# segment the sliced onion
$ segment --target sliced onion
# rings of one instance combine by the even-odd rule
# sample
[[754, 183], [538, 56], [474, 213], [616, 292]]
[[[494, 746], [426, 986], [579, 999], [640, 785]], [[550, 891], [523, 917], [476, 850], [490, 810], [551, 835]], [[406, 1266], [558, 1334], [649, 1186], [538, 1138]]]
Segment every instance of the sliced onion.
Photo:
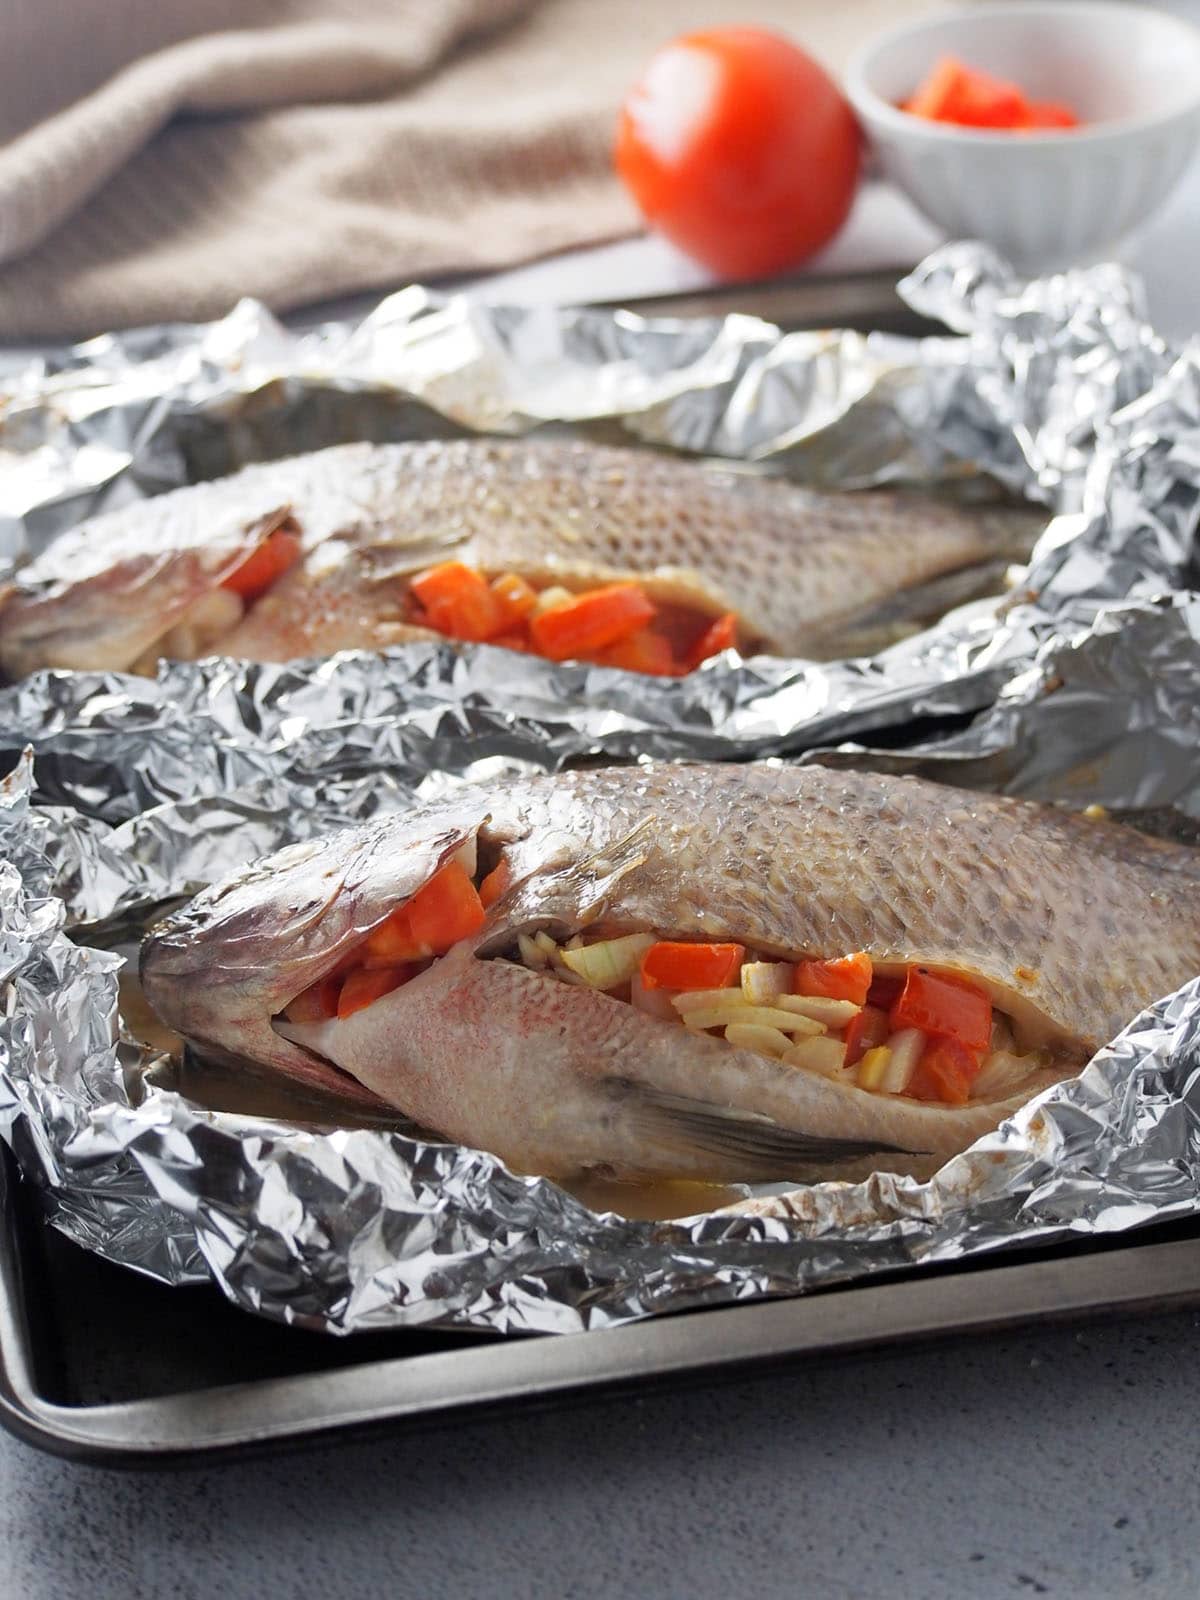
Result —
[[768, 1004], [773, 1002], [777, 996], [788, 994], [792, 989], [795, 970], [793, 964], [780, 962], [745, 962], [741, 969], [741, 991], [750, 1004]]
[[548, 964], [548, 956], [534, 938], [521, 932], [517, 939], [519, 953], [522, 961], [526, 966], [536, 970], [545, 969]]
[[573, 592], [561, 586], [550, 586], [538, 594], [537, 600], [530, 614], [532, 616], [537, 616], [548, 610], [569, 602], [574, 599]]
[[785, 1064], [817, 1072], [828, 1077], [835, 1078], [843, 1076], [845, 1053], [844, 1042], [825, 1035], [805, 1039], [793, 1046], [784, 1057]]
[[818, 1021], [828, 1028], [841, 1029], [850, 1023], [862, 1008], [853, 1002], [818, 996], [804, 996], [793, 994], [786, 994], [778, 997], [774, 1003], [783, 1008]]
[[878, 1046], [867, 1051], [858, 1063], [857, 1072], [858, 1087], [873, 1091], [880, 1089], [891, 1060], [891, 1050], [886, 1046]]
[[926, 1036], [921, 1030], [911, 1028], [898, 1031], [890, 1036], [887, 1047], [892, 1053], [879, 1084], [881, 1092], [900, 1094], [905, 1092], [925, 1048]]
[[726, 1028], [725, 1037], [730, 1044], [781, 1060], [791, 1050], [791, 1040], [779, 1030], [769, 1026], [741, 1023], [736, 1023]]
[[678, 1012], [685, 1015], [691, 1011], [707, 1009], [715, 1005], [721, 1005], [729, 1007], [745, 1007], [750, 1003], [740, 989], [729, 988], [694, 990], [677, 993], [672, 1003]]
[[601, 990], [608, 990], [630, 981], [639, 968], [642, 955], [656, 942], [653, 935], [634, 934], [574, 948], [566, 947], [561, 952], [561, 962], [588, 985]]
[[764, 1026], [786, 1033], [816, 1035], [824, 1031], [821, 1025], [810, 1019], [769, 1006], [750, 1006], [738, 994], [736, 1004], [715, 1005], [702, 1009], [692, 1009], [683, 1013], [683, 1021], [688, 1028], [701, 1029], [742, 1024]]
[[451, 859], [459, 863], [470, 878], [474, 880], [477, 867], [477, 836], [473, 835], [462, 843]]

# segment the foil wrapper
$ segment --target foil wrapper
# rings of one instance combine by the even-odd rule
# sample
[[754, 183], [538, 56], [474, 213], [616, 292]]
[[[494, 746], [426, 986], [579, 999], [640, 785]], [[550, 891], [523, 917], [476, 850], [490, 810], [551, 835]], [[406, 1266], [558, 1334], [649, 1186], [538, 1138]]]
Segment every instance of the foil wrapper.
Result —
[[11, 771], [0, 796], [0, 1128], [57, 1227], [104, 1256], [174, 1284], [214, 1279], [242, 1307], [331, 1332], [416, 1324], [564, 1333], [661, 1312], [804, 1289], [870, 1273], [1200, 1212], [1200, 981], [1150, 1007], [1071, 1082], [1053, 1088], [924, 1184], [887, 1176], [754, 1197], [684, 1222], [645, 1222], [594, 1210], [549, 1181], [513, 1176], [491, 1155], [425, 1139], [406, 1128], [305, 1124], [258, 1108], [210, 1109], [174, 1079], [166, 1045], [140, 1026], [122, 963], [157, 910], [281, 843], [400, 807], [463, 781], [610, 759], [769, 758], [883, 765], [961, 784], [1113, 808], [1140, 825], [1186, 831], [1200, 810], [1200, 600], [1190, 594], [1200, 473], [1200, 394], [1191, 353], [1168, 350], [1146, 325], [1136, 284], [1109, 267], [1023, 285], [980, 246], [951, 246], [932, 257], [903, 287], [909, 299], [956, 330], [947, 338], [911, 342], [838, 333], [786, 335], [752, 319], [661, 324], [624, 314], [483, 308], [406, 290], [361, 323], [290, 335], [249, 302], [210, 328], [167, 328], [97, 340], [8, 376], [0, 440], [0, 551], [13, 566], [87, 512], [257, 458], [354, 438], [555, 426], [736, 458], [844, 487], [902, 477], [955, 483], [982, 469], [1055, 512], [1021, 589], [1003, 608], [977, 603], [873, 659], [825, 664], [723, 658], [681, 684], [436, 644], [278, 667], [220, 661], [166, 666], [154, 682], [108, 674], [44, 673], [0, 692], [0, 754]]

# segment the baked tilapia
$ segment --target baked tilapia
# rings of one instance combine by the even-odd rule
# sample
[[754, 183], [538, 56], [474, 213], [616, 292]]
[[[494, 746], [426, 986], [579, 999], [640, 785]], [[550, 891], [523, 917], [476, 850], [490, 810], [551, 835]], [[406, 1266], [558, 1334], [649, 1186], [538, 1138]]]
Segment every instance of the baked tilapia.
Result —
[[153, 671], [159, 657], [189, 659], [212, 653], [276, 662], [445, 635], [654, 672], [681, 673], [727, 645], [784, 655], [841, 655], [909, 621], [909, 596], [942, 611], [982, 574], [989, 581], [1032, 540], [1036, 523], [1023, 509], [962, 507], [928, 496], [877, 491], [836, 496], [648, 452], [573, 443], [469, 441], [349, 445], [246, 469], [226, 479], [180, 489], [87, 521], [26, 566], [0, 600], [0, 667], [12, 679], [41, 667]]
[[1056, 809], [888, 776], [756, 765], [604, 770], [466, 789], [428, 808], [288, 848], [202, 895], [150, 934], [140, 961], [145, 994], [164, 1022], [213, 1058], [248, 1060], [303, 1084], [394, 1107], [444, 1137], [495, 1152], [522, 1172], [677, 1177], [722, 1181], [854, 1177], [878, 1168], [926, 1175], [1043, 1087], [1075, 1071], [1144, 1006], [1200, 972], [1199, 853]]

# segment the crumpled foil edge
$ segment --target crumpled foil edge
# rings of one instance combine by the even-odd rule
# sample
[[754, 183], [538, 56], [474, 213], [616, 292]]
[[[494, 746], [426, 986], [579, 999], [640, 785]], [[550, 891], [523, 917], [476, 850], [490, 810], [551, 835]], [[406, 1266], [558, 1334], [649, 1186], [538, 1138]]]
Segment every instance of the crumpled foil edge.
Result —
[[[56, 1225], [92, 1249], [170, 1283], [215, 1279], [240, 1306], [333, 1333], [400, 1324], [565, 1332], [819, 1284], [1198, 1212], [1197, 983], [1147, 1009], [1073, 1081], [1054, 1087], [923, 1185], [879, 1174], [864, 1185], [824, 1184], [686, 1221], [645, 1223], [593, 1212], [550, 1182], [513, 1177], [491, 1155], [372, 1129], [319, 1130], [205, 1109], [143, 1078], [147, 1054], [118, 1034], [119, 958], [75, 941], [202, 884], [288, 838], [412, 803], [457, 782], [607, 759], [775, 757], [866, 764], [1047, 799], [1198, 814], [1200, 602], [1185, 590], [1194, 565], [1200, 480], [1198, 352], [1169, 350], [1147, 326], [1137, 283], [1110, 267], [1024, 284], [978, 245], [940, 250], [902, 286], [911, 304], [946, 321], [959, 336], [921, 342], [787, 334], [748, 319], [661, 325], [623, 314], [473, 308], [406, 290], [361, 324], [293, 337], [249, 304], [218, 324], [97, 340], [8, 379], [0, 549], [15, 561], [89, 510], [181, 481], [220, 446], [236, 459], [385, 416], [388, 430], [522, 429], [565, 420], [577, 431], [734, 456], [845, 485], [982, 469], [1057, 512], [1006, 610], [976, 605], [870, 661], [821, 664], [720, 659], [683, 686], [439, 645], [276, 668], [217, 661], [166, 667], [155, 684], [104, 674], [44, 673], [0, 693], [0, 746], [17, 765], [0, 796], [0, 952], [8, 999], [0, 1026], [0, 1127]], [[914, 743], [915, 723], [973, 718]]]

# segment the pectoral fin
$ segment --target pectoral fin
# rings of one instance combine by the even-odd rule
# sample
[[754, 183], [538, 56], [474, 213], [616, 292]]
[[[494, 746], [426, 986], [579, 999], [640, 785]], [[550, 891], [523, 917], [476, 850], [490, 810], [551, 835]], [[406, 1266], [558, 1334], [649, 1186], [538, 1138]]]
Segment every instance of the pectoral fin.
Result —
[[651, 1145], [695, 1156], [700, 1161], [735, 1161], [753, 1170], [756, 1182], [793, 1178], [814, 1164], [856, 1160], [879, 1153], [920, 1155], [886, 1143], [807, 1134], [784, 1126], [764, 1116], [692, 1098], [666, 1093], [624, 1079], [620, 1085], [625, 1122]]

